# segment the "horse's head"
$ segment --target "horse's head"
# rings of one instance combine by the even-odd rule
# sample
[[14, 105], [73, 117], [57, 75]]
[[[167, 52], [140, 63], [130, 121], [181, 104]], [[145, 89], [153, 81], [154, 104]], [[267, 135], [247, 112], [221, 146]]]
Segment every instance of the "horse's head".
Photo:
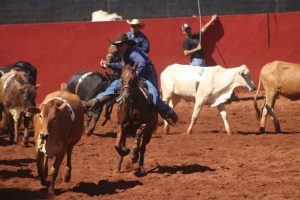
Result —
[[121, 75], [121, 84], [122, 82], [121, 94], [119, 98], [119, 100], [120, 100], [124, 98], [126, 99], [130, 96], [132, 91], [134, 91], [137, 86], [138, 88], [138, 80], [136, 75], [136, 71], [137, 63], [136, 63], [132, 66], [128, 64], [123, 67]]
[[106, 58], [106, 60], [108, 63], [113, 62], [118, 62], [120, 59], [120, 54], [117, 49], [116, 45], [110, 45], [107, 51]]

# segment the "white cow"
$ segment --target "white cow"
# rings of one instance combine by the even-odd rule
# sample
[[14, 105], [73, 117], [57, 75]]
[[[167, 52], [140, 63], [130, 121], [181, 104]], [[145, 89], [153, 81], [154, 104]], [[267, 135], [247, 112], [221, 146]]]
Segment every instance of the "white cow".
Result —
[[[160, 75], [161, 87], [163, 98], [171, 107], [175, 107], [178, 102], [182, 98], [188, 101], [195, 101], [195, 104], [190, 125], [186, 133], [191, 135], [193, 126], [199, 115], [201, 109], [203, 105], [210, 105], [212, 108], [217, 106], [224, 123], [225, 129], [228, 135], [231, 135], [231, 131], [228, 123], [226, 110], [225, 109], [225, 103], [230, 97], [234, 89], [239, 86], [247, 88], [251, 91], [255, 90], [255, 86], [251, 77], [250, 71], [245, 64], [239, 67], [226, 69], [218, 65], [211, 67], [198, 67], [187, 65], [174, 64], [167, 67]], [[167, 135], [169, 132], [169, 127], [165, 120], [164, 127], [164, 131]]]

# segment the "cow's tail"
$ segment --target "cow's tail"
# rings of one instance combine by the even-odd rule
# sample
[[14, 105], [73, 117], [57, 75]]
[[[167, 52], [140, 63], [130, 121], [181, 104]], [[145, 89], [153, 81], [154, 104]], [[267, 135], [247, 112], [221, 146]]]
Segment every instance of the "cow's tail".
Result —
[[256, 93], [254, 97], [254, 105], [256, 112], [256, 116], [259, 121], [261, 114], [257, 104], [257, 96], [259, 92], [261, 84], [261, 75], [259, 78], [259, 83], [257, 88]]

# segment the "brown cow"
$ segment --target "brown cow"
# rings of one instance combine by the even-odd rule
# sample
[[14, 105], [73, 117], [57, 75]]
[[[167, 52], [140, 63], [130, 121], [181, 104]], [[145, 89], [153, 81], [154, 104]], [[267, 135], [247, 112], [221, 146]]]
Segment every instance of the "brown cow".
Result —
[[13, 141], [17, 143], [18, 141], [18, 137], [20, 120], [23, 115], [25, 118], [25, 128], [23, 140], [23, 144], [27, 146], [28, 140], [28, 133], [29, 119], [25, 116], [27, 107], [35, 106], [36, 91], [39, 86], [31, 85], [29, 74], [21, 71], [13, 70], [3, 75], [0, 79], [0, 112], [1, 114], [3, 109], [5, 110], [6, 118], [10, 127], [10, 138], [11, 142]]
[[[84, 109], [78, 96], [69, 92], [64, 84], [60, 91], [53, 92], [47, 95], [39, 107], [33, 107], [27, 110], [33, 114], [39, 113], [39, 115], [35, 115], [34, 118], [35, 138], [37, 163], [38, 173], [41, 180], [41, 184], [45, 186], [49, 186], [48, 191], [49, 194], [54, 194], [54, 187], [60, 166], [66, 153], [67, 153], [67, 163], [64, 179], [65, 182], [69, 182], [71, 177], [71, 156], [73, 147], [81, 138], [82, 134], [84, 131]], [[56, 157], [50, 173], [51, 177], [50, 184], [47, 180], [48, 172], [48, 158], [52, 158]]]
[[[274, 107], [276, 99], [279, 95], [281, 95], [293, 101], [300, 99], [300, 64], [289, 63], [281, 61], [273, 61], [263, 66], [260, 73], [259, 84], [258, 89], [254, 98], [254, 105], [257, 113], [257, 117], [260, 118], [260, 132], [264, 134], [265, 130], [266, 118], [269, 113], [274, 123], [276, 133], [282, 132], [281, 130], [279, 122], [275, 115], [274, 111]], [[261, 112], [258, 108], [256, 100], [261, 83], [263, 85], [265, 92], [265, 102], [262, 107]]]

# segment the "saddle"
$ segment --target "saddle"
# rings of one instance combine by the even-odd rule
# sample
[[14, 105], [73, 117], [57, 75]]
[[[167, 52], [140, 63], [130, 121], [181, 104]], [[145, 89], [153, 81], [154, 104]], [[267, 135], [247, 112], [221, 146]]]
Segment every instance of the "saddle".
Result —
[[146, 99], [149, 104], [152, 104], [152, 100], [150, 99], [152, 99], [151, 95], [148, 90], [148, 88], [145, 82], [145, 80], [141, 79], [138, 83], [140, 91], [142, 92]]

